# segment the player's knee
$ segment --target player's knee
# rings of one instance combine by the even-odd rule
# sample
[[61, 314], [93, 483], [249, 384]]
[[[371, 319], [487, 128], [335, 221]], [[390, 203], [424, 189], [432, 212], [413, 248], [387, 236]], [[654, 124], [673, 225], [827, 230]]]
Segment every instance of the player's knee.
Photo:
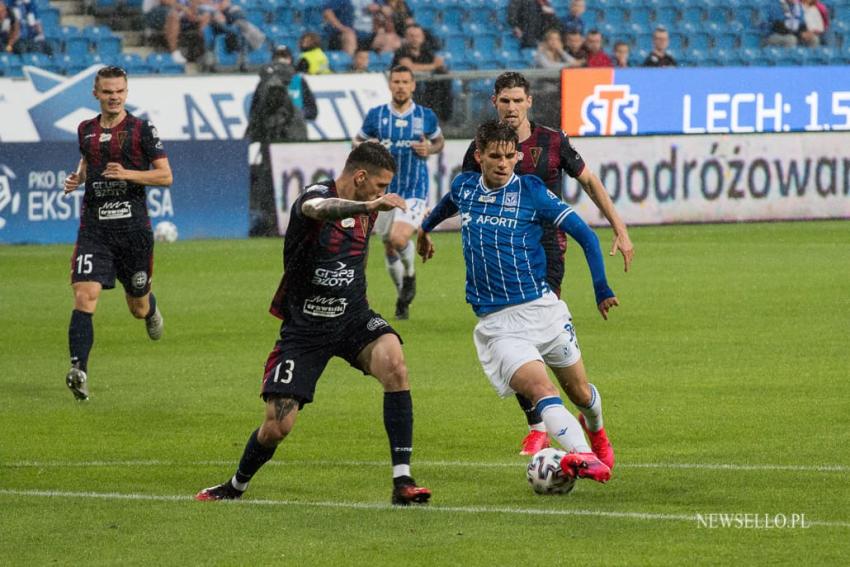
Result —
[[581, 406], [587, 406], [591, 400], [591, 392], [589, 386], [586, 381], [579, 383], [569, 383], [565, 386], [565, 390], [570, 401]]
[[397, 391], [409, 388], [408, 379], [408, 373], [405, 361], [403, 356], [400, 352], [387, 357], [382, 364], [382, 374], [379, 378], [386, 391]]
[[263, 446], [276, 446], [282, 442], [291, 431], [293, 424], [287, 420], [285, 421], [280, 421], [272, 419], [266, 419], [258, 435], [258, 439]]
[[96, 292], [83, 288], [83, 289], [74, 289], [74, 300], [76, 309], [88, 312], [92, 312], [97, 303], [98, 295]]
[[130, 307], [130, 311], [133, 316], [138, 319], [142, 319], [146, 317], [150, 309], [149, 306], [139, 305], [134, 303]]
[[389, 242], [393, 249], [397, 250], [401, 250], [405, 248], [408, 242], [408, 238], [405, 237], [405, 235], [393, 234], [390, 238]]

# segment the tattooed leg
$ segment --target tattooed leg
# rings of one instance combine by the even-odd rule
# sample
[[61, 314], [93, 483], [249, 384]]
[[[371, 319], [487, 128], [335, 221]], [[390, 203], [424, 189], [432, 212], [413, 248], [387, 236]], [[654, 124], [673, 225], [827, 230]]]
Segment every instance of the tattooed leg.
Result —
[[299, 401], [291, 397], [275, 396], [269, 396], [266, 403], [265, 420], [259, 431], [259, 441], [265, 445], [270, 446], [279, 444], [289, 433], [294, 425], [295, 420], [299, 410]]

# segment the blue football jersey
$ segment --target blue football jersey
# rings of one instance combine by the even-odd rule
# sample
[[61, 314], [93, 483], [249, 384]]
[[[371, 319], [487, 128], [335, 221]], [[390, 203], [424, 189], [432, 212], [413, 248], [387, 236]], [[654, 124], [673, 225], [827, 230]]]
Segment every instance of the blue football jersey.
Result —
[[421, 141], [423, 136], [432, 141], [442, 134], [435, 114], [431, 109], [412, 103], [411, 107], [403, 114], [398, 114], [391, 108], [391, 102], [370, 109], [357, 136], [366, 139], [376, 139], [390, 150], [397, 163], [397, 171], [387, 192], [400, 194], [403, 198], [415, 198], [427, 200], [429, 188], [429, 181], [427, 167], [427, 158], [419, 157], [411, 147], [412, 143]]
[[[542, 180], [532, 175], [513, 176], [504, 187], [493, 189], [484, 188], [481, 173], [465, 172], [456, 176], [451, 185], [450, 199], [460, 212], [463, 250], [466, 267], [466, 299], [478, 316], [512, 305], [528, 302], [540, 297], [550, 289], [546, 281], [546, 257], [540, 241], [544, 223], [566, 226], [565, 220], [572, 215], [577, 223], [587, 228], [572, 208], [563, 202], [548, 190]], [[601, 282], [606, 286], [603, 267]], [[596, 241], [595, 254], [601, 257]]]

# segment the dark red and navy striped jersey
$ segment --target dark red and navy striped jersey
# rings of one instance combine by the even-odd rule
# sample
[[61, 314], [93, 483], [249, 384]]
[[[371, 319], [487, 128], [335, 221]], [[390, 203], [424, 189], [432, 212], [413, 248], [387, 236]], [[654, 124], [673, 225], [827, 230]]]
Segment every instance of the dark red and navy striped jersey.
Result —
[[[562, 181], [564, 172], [571, 177], [576, 178], [581, 174], [585, 167], [585, 163], [580, 155], [571, 144], [568, 137], [562, 131], [531, 123], [531, 135], [519, 144], [518, 151], [522, 153], [522, 157], [515, 166], [515, 172], [520, 175], [532, 174], [542, 179], [548, 189], [556, 195], [562, 198]], [[480, 166], [474, 159], [475, 142], [473, 141], [465, 154], [462, 167], [463, 171], [475, 171], [480, 172]]]
[[328, 326], [342, 325], [348, 316], [370, 308], [366, 296], [366, 264], [369, 239], [377, 214], [361, 215], [335, 220], [317, 220], [304, 215], [301, 208], [305, 201], [315, 198], [338, 198], [334, 181], [327, 181], [307, 188], [293, 203], [284, 242], [283, 257], [284, 273], [270, 307], [270, 312], [290, 325], [306, 326], [315, 330], [317, 334], [327, 332]]
[[100, 124], [101, 115], [81, 123], [78, 128], [78, 138], [80, 151], [87, 163], [85, 189], [81, 219], [81, 226], [91, 226], [114, 231], [124, 231], [139, 227], [150, 226], [146, 203], [145, 186], [123, 180], [108, 179], [102, 176], [108, 162], [119, 162], [125, 169], [147, 171], [155, 160], [166, 157], [165, 151], [154, 126], [149, 121], [140, 119], [128, 113], [124, 119], [112, 128], [103, 128]]

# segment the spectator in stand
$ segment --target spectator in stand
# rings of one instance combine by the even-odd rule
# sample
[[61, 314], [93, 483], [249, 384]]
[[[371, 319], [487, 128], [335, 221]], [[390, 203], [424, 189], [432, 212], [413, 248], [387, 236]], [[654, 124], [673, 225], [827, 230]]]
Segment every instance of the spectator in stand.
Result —
[[804, 43], [811, 46], [815, 46], [827, 43], [824, 35], [828, 33], [830, 24], [829, 11], [825, 5], [818, 0], [803, 0], [803, 13], [806, 26], [806, 30], [803, 34]]
[[40, 20], [38, 16], [38, 11], [35, 0], [13, 0], [10, 5], [11, 10], [14, 14], [14, 18], [18, 23], [19, 36], [13, 47], [13, 51], [18, 54], [33, 52], [40, 52], [48, 55], [52, 55], [52, 50], [50, 46], [46, 41]]
[[380, 6], [380, 10], [375, 13], [373, 17], [373, 29], [374, 33], [369, 47], [373, 50], [379, 53], [394, 53], [401, 45], [401, 39], [395, 30], [392, 7], [386, 6]]
[[630, 47], [628, 43], [623, 41], [617, 41], [614, 46], [614, 66], [622, 68], [630, 66], [629, 60], [630, 56]]
[[20, 33], [19, 23], [13, 11], [9, 10], [4, 1], [0, 0], [0, 48], [4, 52], [13, 52], [15, 44], [18, 40]]
[[787, 47], [794, 47], [801, 43], [812, 45], [813, 38], [807, 29], [803, 11], [803, 7], [799, 0], [772, 0], [767, 7], [767, 17], [770, 33], [765, 43], [770, 46]]
[[[423, 73], [442, 74], [447, 71], [443, 57], [436, 54], [427, 43], [424, 28], [414, 23], [407, 27], [404, 40], [400, 49], [396, 51], [390, 67], [395, 67], [399, 65], [407, 67], [415, 73]], [[440, 120], [448, 120], [451, 116], [452, 111], [451, 88], [451, 80], [444, 81], [422, 81], [414, 94], [414, 101], [418, 104], [428, 107], [434, 110]]]
[[565, 32], [570, 31], [576, 31], [581, 34], [584, 34], [585, 30], [585, 26], [582, 17], [586, 10], [586, 4], [585, 0], [572, 0], [569, 9], [569, 13], [562, 21], [562, 28]]
[[405, 0], [386, 0], [384, 5], [381, 9], [384, 16], [390, 20], [394, 32], [400, 37], [404, 37], [406, 28], [414, 22], [413, 12], [407, 4]]
[[667, 30], [664, 26], [657, 26], [653, 33], [653, 49], [642, 65], [646, 67], [674, 67], [677, 65], [675, 60], [667, 51], [669, 44], [669, 34]]
[[370, 56], [370, 50], [358, 49], [353, 56], [349, 71], [353, 73], [364, 73], [369, 72]]
[[383, 48], [382, 42], [383, 34], [376, 32], [375, 16], [381, 13], [381, 4], [371, 0], [330, 0], [324, 5], [323, 16], [325, 22], [324, 33], [330, 49], [340, 49], [353, 56], [358, 47], [375, 49], [374, 40], [378, 39], [377, 48]]
[[564, 49], [559, 30], [555, 29], [550, 29], [545, 34], [543, 39], [539, 44], [534, 56], [534, 63], [537, 68], [553, 68], [578, 67], [582, 66], [582, 62], [569, 55]]
[[585, 47], [587, 54], [587, 67], [613, 67], [614, 65], [609, 56], [602, 50], [603, 40], [602, 33], [595, 29], [590, 31], [587, 35], [585, 43]]
[[296, 65], [296, 71], [300, 73], [305, 73], [309, 75], [326, 74], [331, 73], [328, 57], [322, 49], [321, 41], [321, 37], [318, 33], [312, 32], [306, 32], [299, 38], [299, 49], [301, 53], [300, 59]]
[[578, 62], [578, 66], [585, 66], [587, 61], [587, 51], [584, 44], [584, 37], [580, 33], [573, 31], [564, 34], [564, 44], [567, 54]]
[[202, 54], [204, 50], [203, 30], [211, 22], [211, 13], [202, 11], [202, 2], [197, 0], [145, 0], [142, 6], [146, 29], [162, 32], [165, 45], [175, 63], [184, 64], [188, 61], [179, 48], [180, 35], [184, 34], [187, 38], [191, 52], [196, 55]]
[[535, 48], [542, 39], [546, 30], [553, 28], [560, 28], [560, 23], [549, 0], [510, 0], [508, 7], [507, 21], [513, 32], [514, 36], [518, 38], [522, 48]]
[[231, 0], [209, 0], [209, 3], [202, 6], [202, 11], [211, 13], [211, 28], [214, 35], [225, 34], [227, 47], [231, 51], [241, 50], [243, 43], [247, 43], [251, 50], [259, 49], [265, 44], [266, 36], [259, 28], [247, 19], [241, 6], [232, 4]]

